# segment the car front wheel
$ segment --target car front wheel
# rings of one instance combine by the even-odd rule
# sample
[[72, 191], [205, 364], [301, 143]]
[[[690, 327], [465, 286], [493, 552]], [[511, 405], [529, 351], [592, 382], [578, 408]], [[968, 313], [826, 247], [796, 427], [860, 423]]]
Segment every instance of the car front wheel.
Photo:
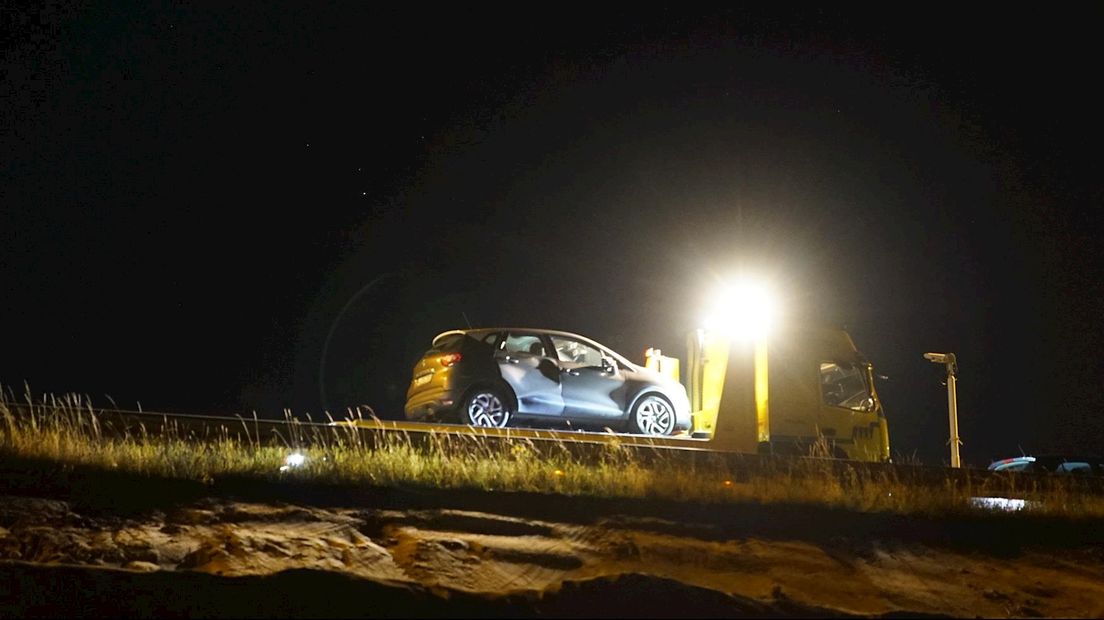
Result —
[[634, 406], [630, 418], [630, 428], [631, 432], [648, 435], [670, 435], [674, 430], [676, 422], [674, 407], [664, 397], [654, 394], [643, 396]]
[[461, 421], [466, 424], [479, 427], [502, 428], [508, 425], [511, 414], [507, 398], [497, 388], [475, 388], [467, 397], [462, 405], [461, 416]]

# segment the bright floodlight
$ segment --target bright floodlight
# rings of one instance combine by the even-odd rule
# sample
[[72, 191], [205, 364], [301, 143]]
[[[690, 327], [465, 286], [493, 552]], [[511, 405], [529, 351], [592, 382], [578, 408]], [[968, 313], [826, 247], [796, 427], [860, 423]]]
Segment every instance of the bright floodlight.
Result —
[[720, 289], [715, 295], [711, 311], [706, 317], [704, 324], [705, 329], [724, 332], [733, 338], [755, 340], [765, 338], [775, 323], [779, 310], [775, 296], [765, 283], [749, 279], [740, 279]]

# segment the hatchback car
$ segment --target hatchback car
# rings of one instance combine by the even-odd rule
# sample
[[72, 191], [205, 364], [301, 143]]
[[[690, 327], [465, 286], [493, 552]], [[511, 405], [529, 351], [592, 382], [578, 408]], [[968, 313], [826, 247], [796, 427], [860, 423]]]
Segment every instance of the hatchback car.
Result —
[[685, 388], [679, 382], [631, 362], [605, 346], [577, 334], [553, 330], [514, 328], [486, 328], [447, 331], [433, 338], [431, 347], [415, 365], [404, 411], [408, 420], [458, 421], [463, 424], [499, 428], [522, 422], [569, 422], [576, 425], [593, 425], [649, 435], [670, 435], [690, 428], [690, 407]]

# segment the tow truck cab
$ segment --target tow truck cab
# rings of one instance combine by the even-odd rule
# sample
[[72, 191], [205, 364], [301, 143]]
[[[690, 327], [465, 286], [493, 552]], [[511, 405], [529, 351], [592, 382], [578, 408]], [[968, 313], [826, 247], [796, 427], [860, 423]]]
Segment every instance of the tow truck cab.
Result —
[[768, 341], [748, 342], [731, 339], [719, 333], [697, 330], [688, 336], [688, 388], [693, 416], [692, 435], [738, 452], [815, 455], [867, 461], [890, 461], [888, 424], [876, 390], [872, 365], [858, 350], [846, 330], [830, 328], [793, 328], [771, 335]]

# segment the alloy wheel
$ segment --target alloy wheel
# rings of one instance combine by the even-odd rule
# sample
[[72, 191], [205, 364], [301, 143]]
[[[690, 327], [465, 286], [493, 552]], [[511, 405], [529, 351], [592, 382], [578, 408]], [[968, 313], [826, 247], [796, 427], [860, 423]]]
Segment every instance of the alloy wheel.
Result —
[[672, 407], [663, 399], [657, 396], [649, 396], [636, 407], [635, 421], [637, 428], [647, 435], [668, 435], [674, 430], [675, 416]]
[[480, 392], [470, 399], [467, 410], [468, 418], [473, 426], [500, 428], [505, 426], [509, 416], [508, 412], [498, 396], [489, 392]]

